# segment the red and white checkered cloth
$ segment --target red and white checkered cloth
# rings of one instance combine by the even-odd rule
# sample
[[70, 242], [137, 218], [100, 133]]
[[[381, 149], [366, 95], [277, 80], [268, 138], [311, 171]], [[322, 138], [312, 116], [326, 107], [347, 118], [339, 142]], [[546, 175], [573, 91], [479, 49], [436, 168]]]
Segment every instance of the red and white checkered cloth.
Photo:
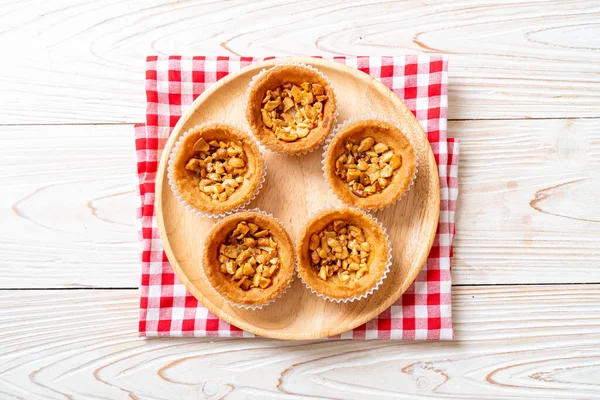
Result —
[[[139, 331], [140, 336], [185, 336], [252, 337], [253, 335], [223, 321], [211, 313], [190, 294], [174, 273], [163, 250], [155, 219], [155, 177], [162, 150], [170, 133], [187, 106], [206, 89], [220, 79], [254, 62], [264, 61], [264, 58], [234, 57], [208, 57], [152, 56], [147, 58], [146, 84], [147, 102], [146, 124], [135, 127], [139, 189], [142, 203], [138, 213], [142, 246], [142, 271]], [[390, 57], [336, 57], [332, 60], [360, 69], [382, 82], [404, 101], [416, 116], [427, 134], [439, 168], [441, 195], [441, 211], [437, 234], [427, 262], [413, 284], [397, 302], [376, 318], [353, 330], [336, 336], [340, 338], [363, 339], [421, 339], [436, 340], [453, 338], [451, 311], [451, 273], [452, 245], [455, 232], [454, 217], [458, 188], [458, 141], [446, 138], [447, 114], [447, 57], [435, 55]]]

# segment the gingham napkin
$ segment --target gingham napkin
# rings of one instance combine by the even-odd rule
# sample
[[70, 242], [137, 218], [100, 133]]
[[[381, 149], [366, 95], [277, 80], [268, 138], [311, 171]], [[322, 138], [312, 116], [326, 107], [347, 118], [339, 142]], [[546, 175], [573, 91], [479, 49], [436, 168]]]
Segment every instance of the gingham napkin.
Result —
[[[252, 337], [253, 335], [223, 321], [211, 313], [189, 294], [174, 273], [163, 250], [156, 223], [154, 201], [156, 172], [161, 153], [172, 129], [185, 109], [199, 95], [218, 80], [252, 63], [266, 60], [262, 58], [234, 57], [210, 57], [152, 56], [147, 58], [146, 82], [147, 104], [146, 124], [135, 127], [139, 189], [142, 204], [138, 212], [142, 250], [142, 270], [139, 331], [140, 336], [185, 336]], [[447, 57], [435, 55], [390, 57], [334, 57], [334, 61], [347, 64], [369, 74], [383, 83], [405, 102], [415, 115], [427, 134], [439, 168], [441, 203], [440, 219], [434, 244], [425, 265], [413, 284], [397, 302], [379, 316], [354, 330], [341, 334], [336, 338], [367, 339], [421, 339], [436, 340], [453, 338], [451, 311], [451, 274], [452, 246], [455, 230], [454, 215], [458, 189], [458, 141], [446, 138], [447, 112]]]

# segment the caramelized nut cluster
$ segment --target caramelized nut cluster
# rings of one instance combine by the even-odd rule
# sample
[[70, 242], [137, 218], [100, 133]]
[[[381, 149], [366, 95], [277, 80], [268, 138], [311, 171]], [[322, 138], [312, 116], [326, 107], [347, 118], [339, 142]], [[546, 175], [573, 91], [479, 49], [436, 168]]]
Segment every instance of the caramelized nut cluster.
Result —
[[363, 198], [383, 191], [390, 183], [394, 171], [401, 167], [402, 163], [402, 159], [401, 155], [393, 152], [386, 144], [379, 142], [376, 143], [373, 137], [365, 137], [358, 144], [350, 141], [345, 144], [345, 151], [337, 158], [335, 166], [335, 172], [338, 177], [347, 182], [351, 190], [355, 195]]
[[269, 230], [262, 229], [256, 224], [243, 221], [229, 234], [225, 242], [220, 246], [218, 258], [221, 272], [229, 276], [240, 287], [244, 290], [255, 288], [265, 289], [271, 285], [271, 279], [281, 265], [278, 256], [278, 246]]
[[314, 83], [304, 82], [299, 87], [291, 83], [287, 83], [273, 90], [267, 90], [263, 102], [261, 111], [263, 124], [270, 129], [278, 139], [287, 142], [292, 142], [305, 137], [314, 129], [318, 127], [323, 118], [323, 112], [324, 104], [328, 98], [322, 85]]
[[336, 274], [340, 282], [347, 284], [351, 287], [355, 286], [360, 278], [369, 272], [368, 262], [371, 246], [366, 240], [363, 230], [342, 220], [335, 220], [322, 231], [311, 236], [309, 246], [312, 265], [318, 273], [319, 278], [325, 281]]
[[225, 201], [241, 186], [244, 181], [244, 176], [247, 171], [247, 164], [248, 160], [242, 146], [242, 142], [226, 142], [214, 140], [207, 143], [204, 138], [200, 138], [195, 144], [193, 150], [195, 155], [189, 159], [185, 167], [186, 169], [195, 173], [200, 177], [199, 188], [201, 192], [208, 196], [213, 200], [220, 201]]

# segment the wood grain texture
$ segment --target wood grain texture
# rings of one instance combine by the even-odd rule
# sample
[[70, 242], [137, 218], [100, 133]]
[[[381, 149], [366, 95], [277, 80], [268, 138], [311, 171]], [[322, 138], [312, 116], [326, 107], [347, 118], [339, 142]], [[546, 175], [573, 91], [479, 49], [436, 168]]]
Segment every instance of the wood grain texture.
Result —
[[463, 284], [484, 283], [521, 283], [600, 282], [600, 201], [600, 128], [600, 120], [568, 120], [458, 122], [450, 124], [450, 135], [461, 138], [461, 151], [459, 167], [459, 201], [457, 207], [457, 231], [453, 272], [454, 282]]
[[[450, 119], [599, 117], [600, 113], [600, 3], [592, 0], [424, 1], [311, 0], [292, 3], [279, 0], [246, 1], [170, 0], [92, 2], [88, 0], [0, 2], [0, 108], [0, 125], [27, 124], [0, 128], [0, 288], [131, 287], [139, 283], [138, 249], [133, 217], [136, 204], [132, 129], [130, 125], [84, 126], [36, 126], [30, 124], [117, 123], [144, 121], [144, 59], [147, 54], [268, 55], [394, 55], [436, 52], [450, 53]], [[59, 398], [78, 399], [313, 398], [386, 399], [457, 398], [600, 399], [600, 285], [568, 285], [564, 286], [454, 287], [453, 301], [457, 342], [332, 341], [291, 343], [268, 340], [137, 339], [138, 295], [132, 290], [0, 291], [0, 399]], [[496, 284], [538, 282], [600, 282], [600, 180], [600, 119], [566, 120], [449, 122], [449, 135], [462, 138], [459, 205], [453, 275], [455, 284]]]
[[132, 290], [92, 291], [0, 291], [0, 398], [99, 399], [184, 399], [207, 398], [244, 399], [287, 398], [404, 399], [436, 398], [487, 399], [525, 398], [536, 399], [593, 399], [600, 395], [600, 285], [570, 286], [468, 287], [456, 288], [453, 295], [453, 311], [457, 340], [452, 342], [370, 341], [324, 341], [286, 342], [262, 339], [218, 340], [204, 339], [140, 339], [136, 338], [137, 292]]
[[[556, 283], [600, 282], [600, 230], [599, 215], [600, 181], [597, 173], [600, 169], [600, 119], [577, 120], [479, 121], [457, 121], [449, 123], [449, 135], [461, 138], [460, 182], [453, 276], [455, 284]], [[102, 126], [42, 126], [0, 127], [0, 185], [3, 189], [0, 199], [0, 220], [3, 228], [0, 233], [0, 288], [38, 287], [137, 287], [139, 283], [139, 259], [134, 216], [137, 204], [132, 126], [106, 125]]]
[[[347, 96], [335, 96], [339, 121], [344, 121], [354, 115], [375, 113], [384, 118], [390, 118], [411, 141], [419, 162], [418, 175], [413, 187], [401, 201], [375, 214], [390, 237], [393, 263], [387, 276], [380, 288], [362, 302], [339, 304], [326, 301], [313, 295], [297, 280], [279, 301], [260, 310], [245, 310], [229, 305], [217, 295], [200, 270], [201, 249], [207, 233], [215, 224], [215, 219], [201, 217], [185, 209], [171, 190], [167, 176], [168, 161], [175, 144], [186, 131], [204, 122], [225, 120], [234, 124], [245, 125], [246, 94], [251, 79], [263, 69], [274, 65], [274, 60], [248, 66], [237, 74], [227, 76], [197, 98], [178, 122], [165, 146], [156, 177], [156, 219], [164, 249], [174, 270], [189, 292], [217, 316], [243, 329], [264, 337], [283, 339], [314, 339], [335, 335], [352, 329], [374, 318], [396, 301], [415, 279], [428, 255], [434, 240], [440, 213], [439, 179], [434, 156], [426, 136], [418, 122], [408, 108], [388, 89], [368, 75], [341, 64], [325, 60], [298, 57], [286, 59], [291, 62], [310, 64], [324, 73], [338, 93], [343, 89]], [[250, 205], [270, 213], [281, 221], [295, 243], [309, 216], [325, 207], [339, 207], [344, 205], [328, 189], [321, 166], [322, 150], [318, 149], [302, 157], [286, 157], [267, 150], [263, 153], [267, 171], [264, 187]]]
[[[148, 54], [265, 55], [394, 55], [437, 52], [450, 53], [450, 118], [458, 119], [598, 116], [600, 111], [600, 26], [598, 22], [600, 7], [597, 1], [496, 1], [483, 4], [476, 0], [453, 1], [445, 0], [421, 2], [312, 0], [293, 3], [278, 0], [221, 2], [208, 0], [176, 2], [160, 0], [142, 2], [70, 0], [48, 2], [32, 0], [25, 2], [3, 2], [0, 6], [0, 43], [5, 61], [1, 64], [0, 85], [0, 124], [107, 122], [141, 122], [144, 114], [144, 57]], [[256, 21], [269, 21], [267, 30]]]
[[133, 127], [128, 125], [104, 126], [42, 126], [0, 127], [0, 226], [0, 287], [55, 287], [122, 286], [137, 287], [139, 280], [139, 259], [135, 220], [135, 208], [138, 204], [135, 183], [135, 160]]

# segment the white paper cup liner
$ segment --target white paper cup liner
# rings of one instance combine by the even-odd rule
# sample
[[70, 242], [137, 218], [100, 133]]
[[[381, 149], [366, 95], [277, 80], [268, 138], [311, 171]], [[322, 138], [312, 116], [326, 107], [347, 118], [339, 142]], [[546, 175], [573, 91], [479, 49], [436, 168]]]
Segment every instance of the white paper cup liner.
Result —
[[[244, 209], [254, 200], [262, 188], [266, 178], [267, 166], [264, 160], [263, 152], [263, 148], [255, 141], [254, 136], [249, 133], [248, 130], [235, 124], [221, 121], [210, 121], [196, 126], [183, 133], [178, 139], [169, 156], [167, 172], [168, 182], [173, 193], [180, 204], [187, 210], [199, 216], [210, 218], [221, 218], [227, 216]], [[174, 163], [176, 155], [184, 139], [195, 130], [200, 129], [206, 126], [216, 123], [228, 125], [238, 129], [244, 132], [257, 144], [258, 152], [262, 166], [262, 174], [259, 183], [251, 197], [245, 202], [230, 210], [219, 213], [211, 213], [200, 210], [188, 203], [179, 191], [174, 180]]]
[[[276, 62], [271, 68], [284, 65], [290, 65], [304, 67], [318, 73], [327, 83], [333, 92], [336, 105], [335, 112], [333, 118], [331, 131], [333, 132], [337, 123], [338, 117], [338, 106], [337, 97], [335, 90], [328, 77], [323, 74], [320, 70], [310, 65], [297, 62], [282, 60]], [[301, 156], [312, 152], [318, 148], [321, 147], [324, 141], [320, 143], [312, 149], [293, 154], [286, 154], [269, 148], [263, 143], [260, 140], [254, 133], [252, 129], [249, 129], [255, 139], [265, 147], [271, 151], [284, 156]], [[248, 103], [250, 91], [257, 79], [258, 79], [268, 71], [268, 69], [263, 68], [260, 72], [252, 77], [248, 85], [246, 92], [246, 104]]]
[[326, 158], [329, 147], [334, 137], [343, 129], [350, 124], [362, 120], [378, 120], [386, 122], [397, 127], [399, 126], [394, 120], [387, 118], [371, 114], [362, 115], [350, 118], [341, 123], [333, 129], [330, 135], [326, 138], [323, 150], [321, 163], [322, 167], [323, 176], [328, 185], [327, 185], [329, 194], [334, 196], [348, 206], [358, 208], [369, 213], [384, 209], [393, 205], [405, 197], [414, 185], [418, 172], [419, 162], [418, 155], [415, 148], [413, 140], [407, 135], [404, 135], [410, 143], [415, 159], [415, 171], [409, 184], [404, 192], [393, 202], [387, 205], [375, 208], [363, 209], [352, 204], [345, 203], [342, 199], [338, 197], [332, 187], [332, 185], [327, 176], [326, 171]]
[[[382, 284], [389, 274], [392, 263], [392, 244], [386, 230], [382, 224], [378, 219], [362, 210], [355, 207], [348, 207], [360, 212], [368, 218], [374, 221], [381, 229], [384, 235], [387, 245], [388, 253], [386, 265], [383, 273], [379, 280], [368, 290], [359, 295], [347, 298], [333, 298], [318, 292], [309, 285], [303, 278], [298, 269], [298, 261], [297, 264], [297, 273], [304, 286], [311, 292], [319, 297], [331, 302], [342, 303], [347, 303], [361, 300], [366, 298], [379, 289]], [[337, 210], [341, 207], [325, 207], [313, 213], [309, 216], [308, 220], [312, 220], [314, 216], [323, 212], [331, 210]], [[297, 253], [296, 256], [298, 258]]]
[[[229, 305], [235, 307], [250, 310], [257, 310], [272, 304], [283, 296], [291, 286], [296, 274], [292, 274], [292, 276], [288, 283], [281, 292], [281, 293], [274, 298], [264, 303], [248, 305], [249, 304], [242, 304], [234, 302], [226, 298], [217, 291], [210, 282], [207, 276], [203, 265], [204, 247], [204, 242], [202, 242], [200, 250], [200, 258], [199, 263], [201, 274], [207, 285], [219, 298]], [[242, 212], [256, 212], [272, 218], [278, 222], [285, 230], [285, 225], [278, 219], [271, 214], [257, 208], [239, 211]], [[295, 248], [293, 248], [293, 260], [294, 266], [297, 265], [297, 256], [295, 252]]]

